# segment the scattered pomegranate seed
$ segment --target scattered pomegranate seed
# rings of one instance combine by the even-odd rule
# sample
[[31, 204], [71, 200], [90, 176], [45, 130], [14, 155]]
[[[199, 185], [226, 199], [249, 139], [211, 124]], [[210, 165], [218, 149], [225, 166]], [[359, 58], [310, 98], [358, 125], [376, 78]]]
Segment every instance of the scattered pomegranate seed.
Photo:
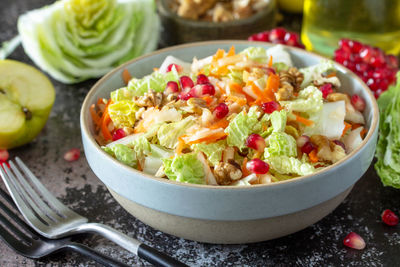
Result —
[[177, 82], [173, 81], [169, 81], [166, 86], [165, 90], [163, 91], [167, 94], [171, 94], [174, 93], [179, 92], [179, 87]]
[[202, 97], [206, 95], [214, 95], [215, 93], [215, 89], [213, 85], [209, 83], [205, 84], [198, 84], [191, 88], [190, 93], [193, 97]]
[[264, 150], [266, 146], [265, 140], [260, 135], [256, 134], [252, 134], [250, 135], [249, 135], [246, 141], [246, 146], [250, 148], [254, 149], [260, 152], [264, 151]]
[[311, 142], [307, 142], [301, 147], [301, 151], [306, 154], [308, 154], [315, 149], [315, 147], [313, 143]]
[[4, 149], [0, 149], [0, 164], [6, 162], [9, 158], [9, 153], [8, 151]]
[[399, 219], [397, 215], [392, 211], [388, 209], [385, 209], [381, 215], [382, 221], [386, 224], [390, 226], [394, 226], [398, 224], [399, 223]]
[[179, 81], [180, 83], [180, 84], [182, 91], [189, 89], [190, 90], [194, 85], [194, 84], [191, 78], [187, 76], [181, 76]]
[[112, 140], [115, 141], [120, 139], [124, 137], [126, 137], [126, 132], [121, 128], [118, 129], [114, 132], [112, 136]]
[[191, 90], [185, 90], [184, 92], [183, 90], [179, 96], [178, 95], [179, 99], [187, 101], [189, 99], [196, 96], [192, 95]]
[[73, 148], [71, 149], [64, 154], [64, 158], [65, 160], [70, 162], [78, 160], [80, 157], [80, 150], [77, 148]]
[[300, 42], [300, 39], [298, 33], [286, 31], [284, 28], [275, 28], [270, 31], [266, 31], [254, 34], [249, 37], [248, 40], [252, 41], [256, 41], [271, 42], [277, 44], [283, 44], [297, 47], [304, 48], [304, 44], [303, 46]]
[[357, 94], [353, 94], [351, 98], [351, 102], [355, 109], [361, 112], [364, 111], [366, 104], [364, 99]]
[[328, 83], [326, 84], [325, 84], [319, 88], [321, 90], [323, 97], [323, 98], [327, 98], [328, 95], [332, 93], [333, 93], [332, 84]]
[[279, 109], [279, 105], [278, 103], [274, 101], [270, 101], [270, 102], [263, 103], [261, 107], [264, 112], [270, 114]]
[[390, 85], [396, 83], [396, 75], [399, 65], [397, 58], [393, 55], [387, 55], [379, 48], [363, 44], [359, 42], [347, 39], [343, 39], [339, 41], [339, 48], [335, 51], [334, 56], [335, 61], [342, 64], [357, 74], [370, 88], [377, 99], [381, 93], [387, 90]]
[[269, 164], [257, 158], [254, 159], [253, 159], [248, 162], [247, 161], [246, 168], [251, 172], [257, 174], [266, 174], [269, 170]]
[[344, 150], [346, 150], [345, 145], [344, 143], [339, 140], [334, 140], [333, 142], [337, 145], [341, 146]]
[[166, 71], [167, 72], [173, 71], [172, 70], [172, 69], [174, 66], [176, 70], [179, 74], [183, 69], [183, 67], [177, 64], [173, 64], [175, 63], [168, 65]]
[[229, 112], [229, 108], [225, 103], [221, 103], [217, 105], [214, 110], [214, 114], [216, 118], [221, 119], [225, 117]]
[[348, 247], [359, 250], [361, 250], [365, 248], [366, 244], [364, 240], [361, 236], [354, 232], [350, 232], [345, 238], [343, 241], [343, 244]]
[[205, 84], [209, 83], [209, 80], [207, 76], [203, 74], [199, 74], [197, 77], [197, 84]]

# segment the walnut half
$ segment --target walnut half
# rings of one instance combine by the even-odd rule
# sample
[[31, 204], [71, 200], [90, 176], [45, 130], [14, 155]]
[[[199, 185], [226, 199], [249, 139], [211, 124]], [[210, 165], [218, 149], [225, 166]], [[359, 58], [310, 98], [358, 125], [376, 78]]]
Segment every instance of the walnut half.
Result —
[[214, 173], [216, 180], [219, 185], [227, 185], [231, 183], [236, 180], [240, 179], [242, 176], [242, 172], [239, 165], [233, 160], [229, 160], [227, 163], [221, 162], [217, 165], [216, 165], [214, 169]]

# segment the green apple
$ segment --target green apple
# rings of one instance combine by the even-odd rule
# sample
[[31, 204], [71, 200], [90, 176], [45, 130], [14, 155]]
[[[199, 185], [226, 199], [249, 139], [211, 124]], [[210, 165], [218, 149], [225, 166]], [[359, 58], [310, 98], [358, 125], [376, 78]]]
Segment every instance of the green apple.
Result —
[[55, 91], [53, 85], [47, 77], [35, 68], [26, 64], [17, 61], [9, 60], [0, 60], [0, 149], [8, 149], [23, 145], [33, 140], [40, 132], [46, 123], [55, 99]]

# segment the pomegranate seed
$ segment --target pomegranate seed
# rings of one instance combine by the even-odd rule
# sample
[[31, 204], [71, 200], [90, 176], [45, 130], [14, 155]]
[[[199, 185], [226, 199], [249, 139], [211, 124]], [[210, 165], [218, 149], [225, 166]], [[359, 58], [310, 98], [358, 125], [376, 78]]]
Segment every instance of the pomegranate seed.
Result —
[[286, 44], [292, 46], [296, 46], [299, 42], [299, 37], [298, 35], [293, 33], [287, 32], [284, 37], [284, 40]]
[[298, 147], [302, 147], [308, 142], [310, 142], [310, 138], [308, 136], [304, 135], [301, 135], [303, 136], [298, 137], [296, 141]]
[[350, 232], [345, 238], [343, 241], [343, 244], [348, 247], [355, 249], [360, 250], [364, 249], [366, 245], [364, 240], [361, 236], [354, 232]]
[[283, 41], [285, 37], [286, 31], [285, 29], [281, 28], [275, 28], [270, 31], [269, 38], [270, 41], [273, 42], [277, 40]]
[[368, 68], [368, 64], [364, 63], [358, 63], [354, 66], [356, 67], [356, 71], [360, 73], [363, 73], [368, 70], [369, 66]]
[[4, 149], [0, 149], [0, 164], [6, 162], [9, 158], [9, 153], [8, 151]]
[[332, 93], [333, 93], [332, 84], [328, 83], [326, 84], [325, 84], [319, 88], [321, 90], [323, 97], [323, 98], [327, 98], [328, 95]]
[[397, 215], [392, 211], [388, 209], [385, 209], [381, 215], [382, 221], [386, 224], [390, 226], [394, 226], [398, 224], [399, 223], [399, 219]]
[[364, 99], [357, 94], [353, 94], [351, 98], [351, 102], [355, 109], [361, 112], [364, 111], [366, 104]]
[[191, 78], [187, 76], [181, 76], [179, 81], [180, 83], [180, 84], [182, 91], [189, 89], [191, 89], [194, 85], [194, 84]]
[[112, 136], [112, 140], [115, 141], [120, 139], [124, 137], [126, 137], [126, 132], [121, 128], [118, 129], [114, 132]]
[[248, 162], [247, 161], [246, 168], [251, 172], [257, 174], [266, 174], [269, 170], [269, 165], [265, 162], [257, 158], [253, 159]]
[[209, 80], [207, 76], [203, 74], [199, 74], [197, 77], [197, 84], [205, 84], [209, 83]]
[[182, 91], [180, 95], [178, 97], [179, 99], [187, 101], [189, 99], [196, 96], [192, 95], [191, 89], [188, 90]]
[[363, 47], [360, 51], [359, 53], [364, 62], [369, 63], [370, 63], [371, 58], [372, 58], [374, 53], [372, 47]]
[[206, 95], [214, 95], [215, 93], [215, 89], [213, 85], [208, 83], [209, 84], [201, 84], [195, 85], [192, 89], [191, 87], [190, 94], [194, 97], [202, 97]]
[[316, 149], [315, 148], [314, 144], [309, 141], [305, 143], [301, 148], [301, 152], [307, 154], [309, 154], [312, 150]]
[[360, 42], [354, 41], [350, 41], [352, 42], [351, 44], [352, 52], [355, 53], [359, 53], [363, 46]]
[[220, 103], [219, 106], [218, 104], [214, 110], [214, 113], [216, 118], [221, 119], [225, 117], [229, 112], [229, 107], [224, 103]]
[[339, 42], [339, 46], [344, 50], [349, 52], [351, 51], [351, 47], [350, 42], [352, 42], [348, 39], [341, 39]]
[[341, 146], [345, 151], [346, 149], [344, 143], [339, 140], [334, 140], [333, 142], [337, 145]]
[[165, 91], [166, 94], [170, 94], [174, 93], [179, 92], [179, 87], [177, 82], [173, 81], [169, 81], [166, 86]]
[[266, 146], [265, 140], [260, 135], [256, 134], [252, 134], [250, 135], [249, 135], [246, 141], [246, 146], [250, 148], [254, 149], [260, 152], [264, 151], [264, 150]]
[[379, 55], [372, 57], [371, 56], [370, 63], [371, 65], [376, 68], [382, 67], [385, 63], [385, 59], [384, 59], [383, 55], [379, 54]]
[[272, 74], [276, 74], [276, 72], [274, 68], [266, 67], [268, 68], [263, 68], [268, 76], [269, 75], [272, 73]]
[[274, 101], [270, 101], [270, 102], [263, 103], [261, 107], [264, 112], [270, 114], [279, 109], [279, 105], [278, 103]]
[[77, 148], [73, 148], [71, 149], [64, 154], [64, 158], [65, 160], [70, 162], [78, 160], [80, 157], [80, 150]]
[[175, 63], [168, 65], [166, 71], [167, 72], [173, 71], [172, 70], [172, 69], [174, 66], [176, 70], [179, 74], [183, 69], [183, 67], [177, 64], [173, 64]]

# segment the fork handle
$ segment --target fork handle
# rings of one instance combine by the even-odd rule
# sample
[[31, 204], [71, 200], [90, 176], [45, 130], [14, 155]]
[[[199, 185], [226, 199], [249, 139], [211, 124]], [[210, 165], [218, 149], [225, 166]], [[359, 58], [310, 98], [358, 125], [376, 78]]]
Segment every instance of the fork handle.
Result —
[[76, 233], [90, 232], [102, 235], [102, 236], [111, 241], [117, 244], [141, 258], [146, 260], [150, 263], [156, 266], [167, 267], [173, 267], [177, 266], [181, 267], [188, 266], [173, 258], [172, 257], [146, 245], [137, 240], [126, 235], [106, 225], [97, 223], [87, 223], [83, 224], [76, 228]]
[[94, 250], [87, 246], [78, 243], [72, 242], [68, 244], [67, 244], [65, 248], [68, 249], [72, 250], [90, 258], [103, 265], [107, 267], [129, 267], [129, 266], [114, 259], [98, 252]]

